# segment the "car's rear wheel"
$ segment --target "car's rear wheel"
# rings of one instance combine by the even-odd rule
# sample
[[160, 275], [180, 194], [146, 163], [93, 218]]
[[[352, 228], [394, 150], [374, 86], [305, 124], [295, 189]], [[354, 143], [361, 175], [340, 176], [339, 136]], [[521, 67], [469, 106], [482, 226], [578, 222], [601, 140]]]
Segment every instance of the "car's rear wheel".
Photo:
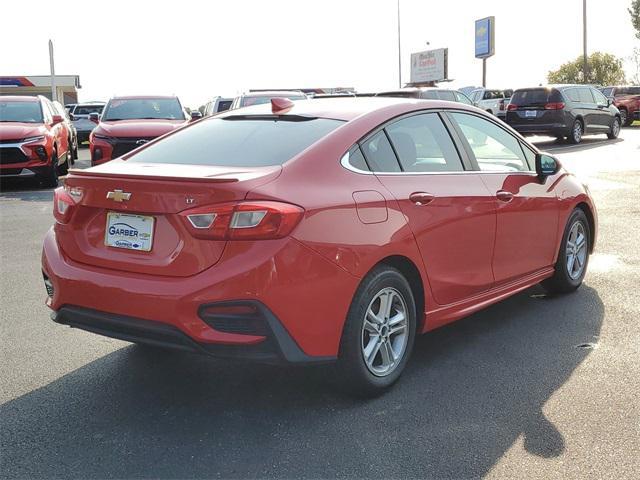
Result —
[[612, 123], [609, 133], [607, 133], [607, 137], [610, 139], [616, 139], [618, 136], [620, 131], [621, 125], [621, 118], [620, 118], [616, 116], [613, 120]]
[[46, 170], [42, 178], [42, 182], [45, 187], [54, 188], [58, 186], [58, 170], [57, 161], [58, 157], [57, 155], [57, 151], [55, 147], [52, 153], [51, 164]]
[[410, 287], [405, 277], [396, 269], [386, 266], [379, 266], [367, 275], [358, 289], [349, 310], [340, 345], [339, 359], [336, 367], [338, 376], [346, 390], [360, 396], [372, 396], [383, 392], [397, 381], [405, 367], [413, 347], [416, 329], [416, 312], [415, 301]]
[[584, 127], [580, 119], [575, 120], [570, 134], [568, 137], [569, 141], [574, 144], [578, 144], [581, 142], [583, 133], [584, 131]]
[[566, 293], [574, 291], [581, 285], [586, 273], [589, 257], [590, 242], [591, 242], [589, 225], [587, 217], [582, 209], [576, 208], [570, 216], [565, 228], [553, 276], [542, 282], [543, 287], [550, 293]]

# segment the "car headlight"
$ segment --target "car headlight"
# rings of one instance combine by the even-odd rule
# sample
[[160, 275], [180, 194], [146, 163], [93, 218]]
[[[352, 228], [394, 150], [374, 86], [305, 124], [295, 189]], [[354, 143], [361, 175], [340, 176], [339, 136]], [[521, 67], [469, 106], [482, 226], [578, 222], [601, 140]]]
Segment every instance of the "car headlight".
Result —
[[25, 143], [29, 143], [44, 140], [45, 138], [44, 134], [40, 136], [36, 136], [30, 137], [23, 139], [24, 144]]

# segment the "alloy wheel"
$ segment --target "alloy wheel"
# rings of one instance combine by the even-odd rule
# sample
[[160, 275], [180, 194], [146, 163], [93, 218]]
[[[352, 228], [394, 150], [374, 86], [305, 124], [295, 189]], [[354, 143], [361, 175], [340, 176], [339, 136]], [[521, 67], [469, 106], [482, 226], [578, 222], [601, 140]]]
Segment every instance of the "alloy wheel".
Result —
[[376, 294], [367, 309], [361, 332], [361, 351], [368, 370], [373, 374], [380, 377], [388, 376], [401, 362], [405, 354], [409, 337], [407, 313], [408, 312], [405, 300], [399, 292], [393, 288], [384, 288]]
[[574, 142], [579, 143], [581, 139], [582, 135], [582, 125], [580, 121], [576, 121], [573, 128], [573, 132]]
[[617, 137], [620, 131], [620, 121], [618, 118], [614, 118], [613, 124], [612, 127], [612, 133], [614, 137]]
[[577, 221], [571, 227], [568, 237], [565, 250], [567, 271], [570, 277], [574, 280], [578, 279], [583, 273], [586, 264], [587, 250], [587, 240], [584, 223]]

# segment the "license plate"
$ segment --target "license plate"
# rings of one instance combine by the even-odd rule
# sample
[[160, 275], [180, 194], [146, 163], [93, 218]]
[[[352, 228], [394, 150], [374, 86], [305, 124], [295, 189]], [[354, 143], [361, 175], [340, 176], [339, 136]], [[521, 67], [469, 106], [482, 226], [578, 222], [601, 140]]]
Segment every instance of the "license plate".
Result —
[[106, 246], [142, 251], [150, 251], [152, 247], [153, 232], [155, 219], [151, 216], [134, 215], [115, 212], [108, 212], [106, 225], [105, 242]]
[[525, 117], [529, 118], [538, 116], [537, 115], [537, 111], [535, 110], [526, 110], [525, 113]]

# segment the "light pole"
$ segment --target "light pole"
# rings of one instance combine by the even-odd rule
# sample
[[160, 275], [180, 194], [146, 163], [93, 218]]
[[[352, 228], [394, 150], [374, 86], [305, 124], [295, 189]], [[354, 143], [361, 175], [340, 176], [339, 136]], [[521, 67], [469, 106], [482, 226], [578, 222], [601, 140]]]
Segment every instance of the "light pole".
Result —
[[49, 40], [49, 50], [50, 62], [51, 84], [51, 89], [52, 101], [57, 101], [57, 94], [55, 78], [54, 56], [53, 45], [52, 40]]
[[400, 14], [400, 0], [397, 0], [397, 23], [398, 45], [398, 76], [399, 88], [402, 88], [401, 69], [401, 37]]
[[583, 83], [588, 83], [587, 78], [588, 80], [588, 64], [587, 41], [587, 0], [583, 0]]

